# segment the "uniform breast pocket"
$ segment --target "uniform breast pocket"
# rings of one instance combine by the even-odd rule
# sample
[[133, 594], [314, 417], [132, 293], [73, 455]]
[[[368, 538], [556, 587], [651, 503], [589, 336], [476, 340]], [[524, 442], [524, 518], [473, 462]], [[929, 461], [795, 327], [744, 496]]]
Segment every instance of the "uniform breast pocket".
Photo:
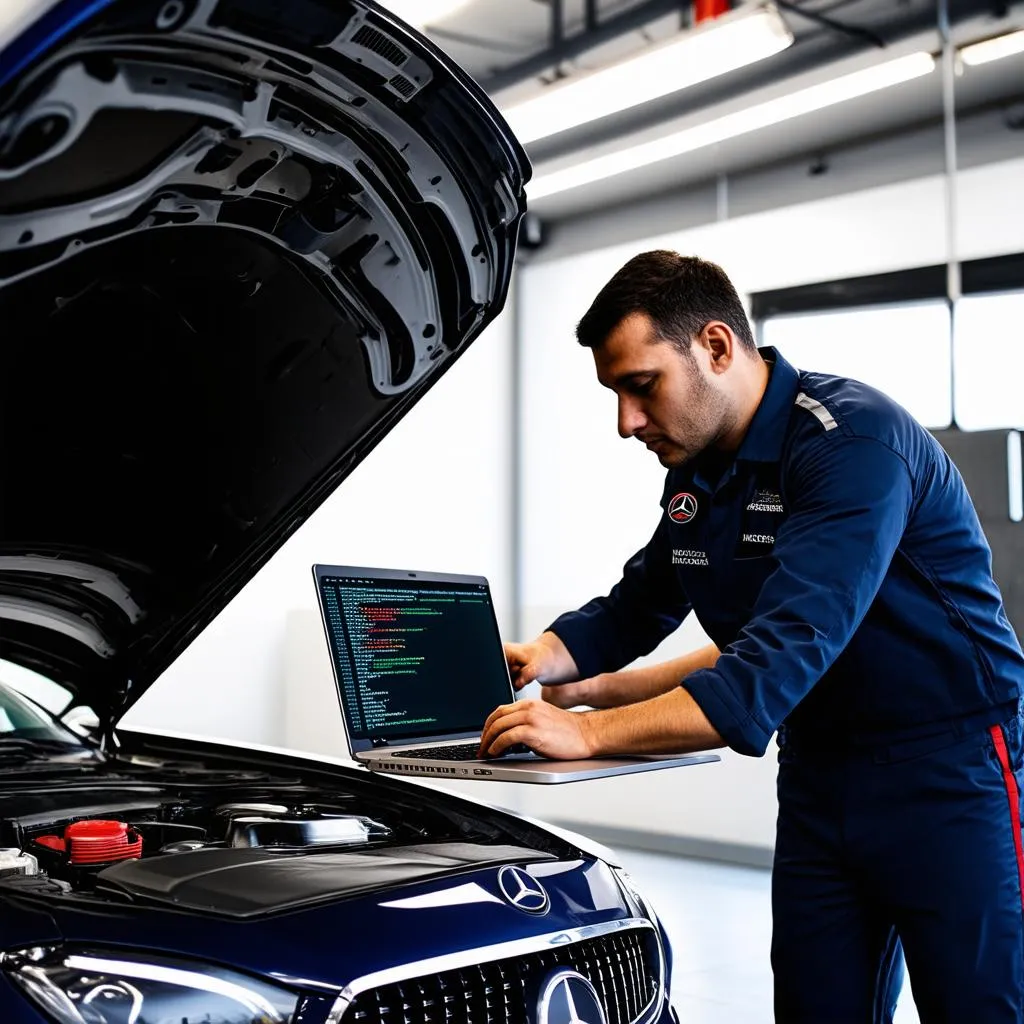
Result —
[[731, 568], [731, 574], [735, 588], [738, 592], [742, 592], [751, 600], [755, 598], [761, 586], [778, 563], [770, 551], [756, 556], [738, 557], [733, 561]]
[[743, 624], [749, 619], [765, 582], [778, 565], [773, 553], [769, 552], [751, 557], [736, 557], [729, 566], [727, 600], [732, 611]]

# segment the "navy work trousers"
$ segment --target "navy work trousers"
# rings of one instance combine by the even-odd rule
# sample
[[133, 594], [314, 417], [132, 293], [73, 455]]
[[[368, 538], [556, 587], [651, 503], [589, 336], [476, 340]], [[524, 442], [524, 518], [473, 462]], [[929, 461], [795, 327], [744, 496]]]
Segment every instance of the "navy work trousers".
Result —
[[913, 996], [923, 1024], [1024, 1024], [1024, 903], [1022, 899], [1021, 791], [1024, 786], [1024, 722], [1019, 712], [999, 724], [892, 744], [832, 751], [780, 737], [779, 814], [773, 880], [773, 964], [776, 1024], [872, 1024], [884, 1020], [900, 977], [899, 942], [903, 948]]

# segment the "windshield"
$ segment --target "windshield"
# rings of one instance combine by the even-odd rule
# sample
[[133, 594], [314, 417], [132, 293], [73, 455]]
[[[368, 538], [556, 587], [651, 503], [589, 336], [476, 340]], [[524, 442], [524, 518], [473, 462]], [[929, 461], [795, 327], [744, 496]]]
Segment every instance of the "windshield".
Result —
[[5, 684], [0, 683], [0, 745], [8, 739], [40, 741], [87, 749], [86, 745], [73, 733], [54, 720], [41, 708]]

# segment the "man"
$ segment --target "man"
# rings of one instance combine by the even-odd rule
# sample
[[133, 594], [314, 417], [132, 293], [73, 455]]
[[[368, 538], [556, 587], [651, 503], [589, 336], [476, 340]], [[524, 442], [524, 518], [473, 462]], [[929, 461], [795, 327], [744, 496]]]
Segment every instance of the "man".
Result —
[[[1024, 914], [1019, 784], [1024, 780], [1021, 705], [1024, 659], [991, 574], [990, 552], [962, 480], [937, 442], [898, 405], [859, 382], [795, 370], [772, 349], [757, 350], [740, 299], [720, 267], [670, 252], [651, 252], [630, 260], [601, 291], [576, 329], [579, 342], [592, 349], [599, 381], [617, 394], [619, 434], [643, 442], [668, 470], [658, 528], [609, 594], [559, 618], [535, 641], [506, 648], [515, 686], [542, 682], [544, 699], [497, 708], [485, 725], [481, 751], [493, 756], [517, 742], [553, 758], [704, 750], [724, 746], [759, 757], [778, 731], [780, 804], [773, 881], [775, 1004], [779, 1022], [869, 1022], [884, 998], [895, 934], [901, 939], [922, 1024], [1024, 1022]], [[630, 672], [617, 670], [655, 647], [692, 609], [715, 645], [676, 661]], [[569, 712], [583, 702], [598, 710]]]

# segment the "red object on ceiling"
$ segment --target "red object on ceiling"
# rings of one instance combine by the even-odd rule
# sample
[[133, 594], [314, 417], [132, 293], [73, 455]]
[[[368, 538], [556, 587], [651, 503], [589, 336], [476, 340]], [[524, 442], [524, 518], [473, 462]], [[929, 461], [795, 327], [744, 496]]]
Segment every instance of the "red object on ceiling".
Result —
[[696, 25], [719, 16], [727, 12], [731, 6], [730, 0], [693, 0], [693, 23]]

